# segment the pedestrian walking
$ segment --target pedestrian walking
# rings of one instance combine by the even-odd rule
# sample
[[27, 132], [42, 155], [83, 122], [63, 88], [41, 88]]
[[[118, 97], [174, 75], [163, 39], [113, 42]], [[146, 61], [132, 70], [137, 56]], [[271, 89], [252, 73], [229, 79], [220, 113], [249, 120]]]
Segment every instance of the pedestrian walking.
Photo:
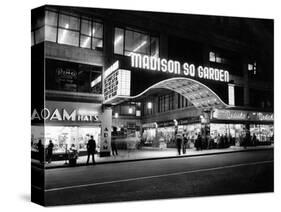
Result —
[[220, 139], [219, 142], [219, 148], [223, 148], [224, 146], [224, 137], [222, 134], [219, 139]]
[[54, 143], [53, 145], [52, 140], [49, 140], [49, 143], [47, 147], [47, 159], [48, 163], [51, 163], [53, 153]]
[[179, 155], [181, 155], [181, 152], [182, 140], [181, 136], [178, 134], [176, 139], [176, 143], [178, 154]]
[[111, 144], [112, 154], [113, 156], [117, 156], [118, 154], [116, 142], [115, 140], [112, 140]]
[[252, 145], [255, 146], [257, 145], [257, 139], [255, 133], [253, 133], [252, 141]]
[[89, 164], [90, 156], [92, 156], [92, 163], [95, 164], [95, 156], [94, 156], [96, 152], [96, 143], [94, 139], [93, 140], [93, 136], [91, 136], [91, 137], [87, 144], [87, 165]]

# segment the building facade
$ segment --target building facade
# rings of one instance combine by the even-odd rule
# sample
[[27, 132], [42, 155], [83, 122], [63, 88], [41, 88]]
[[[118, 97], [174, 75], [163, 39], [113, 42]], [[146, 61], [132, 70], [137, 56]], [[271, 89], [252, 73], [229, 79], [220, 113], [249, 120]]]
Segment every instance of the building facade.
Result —
[[140, 142], [142, 145], [165, 148], [174, 147], [176, 134], [188, 136], [192, 143], [200, 133], [206, 141], [226, 134], [231, 145], [240, 145], [246, 134], [255, 135], [261, 144], [273, 143], [273, 20], [162, 13], [73, 7], [53, 6], [43, 6], [32, 11], [32, 48], [32, 144], [35, 151], [38, 140], [43, 140], [46, 146], [50, 139], [55, 143], [55, 153], [63, 153], [74, 143], [82, 154], [86, 151], [86, 144], [91, 134], [96, 139], [101, 157], [110, 155], [111, 140], [115, 140], [121, 148], [135, 148]]

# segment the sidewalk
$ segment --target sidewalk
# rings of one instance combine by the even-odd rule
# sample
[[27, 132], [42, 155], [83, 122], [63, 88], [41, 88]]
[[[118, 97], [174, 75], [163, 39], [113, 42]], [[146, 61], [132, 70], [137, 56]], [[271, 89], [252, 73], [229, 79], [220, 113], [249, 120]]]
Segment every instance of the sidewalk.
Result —
[[[176, 148], [170, 148], [162, 149], [149, 147], [145, 147], [139, 150], [118, 150], [118, 156], [102, 157], [95, 155], [95, 160], [97, 164], [111, 163], [120, 162], [157, 159], [171, 158], [182, 157], [189, 157], [196, 156], [229, 153], [233, 152], [248, 151], [260, 150], [267, 149], [273, 149], [273, 145], [268, 145], [266, 146], [259, 146], [251, 147], [243, 148], [245, 147], [232, 146], [228, 148], [224, 149], [214, 149], [197, 151], [194, 149], [187, 149], [185, 154], [178, 155]], [[52, 161], [54, 162], [44, 164], [46, 169], [50, 168], [69, 167], [69, 164], [65, 164], [65, 161]], [[77, 161], [77, 166], [82, 165], [86, 165], [87, 156], [80, 156]], [[32, 160], [32, 164], [43, 167], [38, 160]]]

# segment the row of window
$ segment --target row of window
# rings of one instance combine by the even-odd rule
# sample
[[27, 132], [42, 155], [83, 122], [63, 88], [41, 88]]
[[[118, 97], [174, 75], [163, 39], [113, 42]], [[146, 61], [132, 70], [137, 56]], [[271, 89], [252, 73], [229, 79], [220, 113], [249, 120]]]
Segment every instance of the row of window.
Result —
[[[83, 17], [83, 18], [78, 17], [61, 13], [45, 10], [45, 17], [40, 17], [32, 26], [32, 45], [37, 44], [45, 40], [68, 45], [85, 48], [98, 49], [103, 49], [103, 25], [97, 21]], [[41, 18], [44, 21], [40, 21]]]
[[[79, 17], [61, 12], [45, 10], [45, 12], [43, 16], [32, 19], [32, 45], [37, 44], [45, 40], [68, 45], [84, 48], [99, 50], [103, 50], [103, 24], [98, 20], [91, 18], [83, 17]], [[137, 31], [133, 29], [116, 27], [114, 31], [114, 53], [117, 54], [129, 56], [133, 53], [137, 53], [159, 57], [159, 38], [142, 31]], [[224, 57], [219, 53], [214, 51], [209, 51], [209, 61], [214, 63], [223, 64], [229, 64], [229, 60]], [[248, 69], [251, 77], [257, 74], [256, 67], [256, 63], [250, 64]]]
[[193, 106], [194, 105], [183, 96], [179, 94], [171, 93], [172, 94], [163, 95], [156, 98], [158, 99], [155, 99], [147, 100], [147, 104], [143, 104], [142, 107], [142, 111], [144, 115], [149, 115], [154, 114], [158, 112], [159, 113], [170, 111], [176, 109], [184, 108]]
[[[78, 17], [60, 12], [46, 10], [44, 16], [35, 18], [37, 19], [32, 21], [32, 45], [45, 41], [50, 41], [58, 43], [84, 48], [99, 50], [103, 50], [103, 24], [96, 20], [84, 17]], [[148, 34], [144, 32], [137, 31], [132, 29], [115, 28], [114, 37], [114, 53], [117, 54], [129, 56], [133, 53], [137, 53], [155, 56], [159, 56], [159, 38]]]
[[[221, 56], [221, 54], [213, 51], [210, 51], [209, 54], [209, 61], [214, 63], [223, 64], [230, 64], [230, 61], [227, 59]], [[251, 78], [252, 78], [256, 77], [257, 73], [257, 66], [256, 62], [253, 62], [248, 64], [248, 73]], [[243, 74], [242, 72], [241, 74]]]

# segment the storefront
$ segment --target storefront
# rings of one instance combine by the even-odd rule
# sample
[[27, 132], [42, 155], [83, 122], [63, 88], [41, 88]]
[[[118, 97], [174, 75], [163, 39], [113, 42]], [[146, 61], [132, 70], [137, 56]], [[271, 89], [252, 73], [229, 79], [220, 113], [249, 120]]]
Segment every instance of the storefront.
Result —
[[[85, 155], [87, 150], [86, 147], [87, 143], [92, 135], [97, 145], [97, 151], [100, 151], [101, 143], [101, 105], [99, 104], [82, 103], [72, 102], [68, 102], [46, 101], [46, 107], [42, 109], [34, 109], [32, 113], [32, 151], [36, 153], [37, 149], [36, 146], [40, 139], [46, 148], [51, 140], [54, 145], [53, 151], [55, 160], [65, 159], [65, 156], [70, 147], [74, 145], [80, 155]], [[44, 120], [44, 127], [36, 124], [36, 121], [41, 121]]]
[[238, 110], [226, 110], [228, 109], [221, 110], [215, 109], [213, 112], [210, 125], [211, 137], [216, 137], [219, 135], [225, 135], [230, 136], [235, 139], [236, 145], [240, 145], [242, 139], [248, 131], [251, 137], [255, 135], [258, 141], [258, 144], [271, 144], [273, 141], [274, 132], [273, 123], [274, 118], [272, 113], [266, 112], [262, 112]]

